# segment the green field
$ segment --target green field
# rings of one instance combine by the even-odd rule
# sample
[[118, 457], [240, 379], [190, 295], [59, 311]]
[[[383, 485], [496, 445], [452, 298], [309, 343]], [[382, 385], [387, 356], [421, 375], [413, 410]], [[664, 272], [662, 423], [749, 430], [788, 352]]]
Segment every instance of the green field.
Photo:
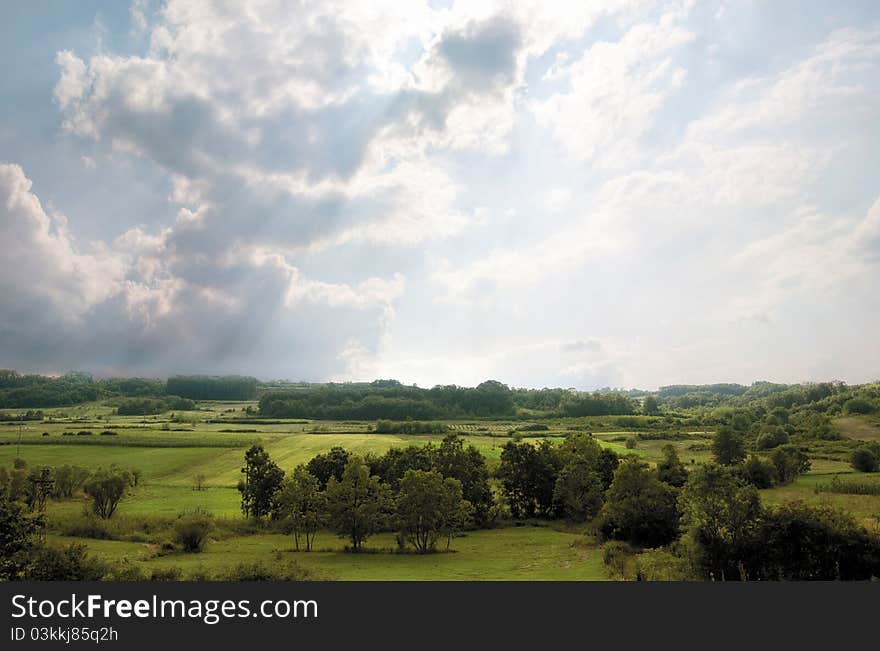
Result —
[[[205, 403], [200, 411], [144, 417], [119, 417], [101, 403], [47, 411], [47, 421], [0, 424], [0, 465], [9, 466], [19, 456], [32, 467], [72, 464], [94, 468], [113, 464], [141, 470], [140, 483], [125, 496], [114, 519], [123, 522], [163, 523], [165, 527], [181, 513], [202, 509], [225, 522], [243, 522], [237, 485], [245, 449], [255, 443], [262, 444], [281, 468], [287, 471], [336, 445], [358, 454], [380, 454], [393, 447], [438, 443], [443, 435], [398, 435], [373, 433], [370, 422], [243, 419], [241, 411], [252, 403]], [[292, 538], [278, 533], [224, 530], [209, 541], [205, 552], [194, 554], [162, 550], [158, 535], [131, 535], [109, 540], [62, 535], [63, 523], [80, 517], [88, 505], [83, 497], [48, 502], [49, 540], [84, 543], [92, 554], [111, 560], [127, 559], [148, 572], [175, 566], [184, 576], [203, 571], [219, 571], [243, 562], [262, 561], [271, 564], [293, 560], [315, 578], [350, 580], [607, 580], [600, 545], [582, 532], [546, 526], [508, 526], [469, 532], [453, 540], [450, 552], [424, 556], [395, 553], [395, 537], [389, 533], [371, 537], [366, 547], [374, 553], [352, 554], [343, 552], [343, 541], [326, 532], [318, 535], [317, 552], [294, 552]], [[672, 444], [686, 465], [709, 461], [711, 432], [682, 431], [643, 434], [633, 449], [624, 444], [638, 433], [613, 428], [613, 424], [597, 419], [560, 419], [549, 422], [547, 431], [531, 432], [521, 440], [537, 442], [545, 438], [557, 442], [572, 431], [594, 430], [598, 442], [622, 455], [635, 454], [650, 462], [659, 459], [663, 445]], [[876, 526], [880, 513], [880, 496], [820, 493], [815, 489], [838, 476], [842, 481], [856, 476], [843, 456], [829, 455], [813, 458], [811, 471], [791, 484], [762, 491], [762, 500], [771, 505], [799, 499], [843, 507], [867, 525]], [[510, 433], [521, 423], [493, 421], [450, 421], [446, 424], [487, 457], [490, 468], [498, 466], [502, 446], [514, 438]], [[853, 438], [875, 440], [880, 429], [872, 419], [851, 417], [837, 420], [841, 430]], [[205, 490], [194, 490], [194, 476], [203, 474]], [[100, 433], [107, 430], [117, 433], [111, 437]]]

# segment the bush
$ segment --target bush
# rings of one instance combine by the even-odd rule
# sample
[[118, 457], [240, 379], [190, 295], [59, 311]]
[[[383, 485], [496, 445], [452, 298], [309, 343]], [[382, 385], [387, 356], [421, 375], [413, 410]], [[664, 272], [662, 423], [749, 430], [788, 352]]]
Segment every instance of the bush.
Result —
[[185, 552], [193, 553], [202, 552], [208, 535], [213, 528], [213, 520], [209, 515], [202, 513], [183, 514], [174, 524], [174, 540], [182, 547]]
[[613, 578], [624, 579], [629, 575], [628, 570], [633, 563], [634, 551], [632, 547], [623, 541], [612, 540], [607, 542], [603, 547], [603, 561], [609, 572]]
[[166, 568], [158, 568], [153, 570], [149, 578], [150, 581], [179, 581], [182, 573], [178, 567], [171, 566]]
[[778, 478], [776, 465], [770, 461], [762, 459], [755, 455], [750, 455], [743, 465], [742, 471], [742, 475], [746, 482], [760, 489], [770, 488], [776, 484]]
[[225, 573], [222, 577], [223, 580], [234, 581], [295, 581], [310, 580], [311, 576], [309, 572], [294, 562], [277, 565], [271, 567], [262, 562], [258, 561], [251, 563], [241, 563]]
[[873, 413], [876, 409], [875, 405], [870, 401], [864, 398], [855, 397], [844, 402], [842, 408], [844, 413], [848, 415], [855, 414], [868, 414]]
[[636, 574], [637, 580], [652, 581], [685, 581], [694, 579], [691, 567], [686, 558], [664, 549], [655, 549], [645, 551], [636, 558]]
[[858, 472], [870, 473], [877, 472], [880, 467], [880, 460], [873, 450], [863, 447], [854, 451], [851, 456], [851, 466]]
[[101, 561], [93, 557], [87, 556], [87, 549], [85, 545], [79, 544], [72, 544], [62, 547], [49, 546], [40, 548], [33, 554], [30, 566], [24, 577], [28, 580], [41, 581], [92, 581], [101, 580], [107, 572], [107, 566]]
[[756, 448], [759, 450], [765, 450], [775, 448], [781, 445], [787, 444], [789, 441], [789, 435], [780, 427], [774, 427], [770, 430], [759, 434], [756, 440]]
[[626, 449], [634, 449], [637, 447], [638, 439], [634, 436], [630, 436], [625, 441], [625, 445]]

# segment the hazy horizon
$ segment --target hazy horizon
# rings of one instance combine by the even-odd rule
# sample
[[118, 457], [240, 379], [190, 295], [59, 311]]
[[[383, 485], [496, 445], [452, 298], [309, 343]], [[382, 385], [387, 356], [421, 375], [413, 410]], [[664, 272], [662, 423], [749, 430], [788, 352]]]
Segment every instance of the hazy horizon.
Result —
[[749, 3], [629, 0], [590, 3], [480, 2], [259, 4], [84, 0], [76, 3], [13, 3], [2, 8], [0, 101], [0, 367], [47, 374], [76, 369], [102, 376], [165, 377], [192, 371], [321, 382], [394, 378], [406, 384], [472, 386], [490, 377], [515, 387], [642, 387], [683, 384], [878, 380], [880, 354], [880, 4], [866, 1]]

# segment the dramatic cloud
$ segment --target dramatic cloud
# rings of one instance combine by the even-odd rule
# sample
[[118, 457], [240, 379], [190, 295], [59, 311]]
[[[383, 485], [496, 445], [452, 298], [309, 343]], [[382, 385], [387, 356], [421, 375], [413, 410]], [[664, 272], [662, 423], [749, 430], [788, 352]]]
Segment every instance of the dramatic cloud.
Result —
[[[0, 108], [0, 220], [3, 306], [0, 310], [0, 365], [40, 371], [87, 370], [102, 373], [236, 372], [310, 380], [396, 377], [404, 381], [474, 383], [491, 376], [519, 386], [646, 386], [675, 382], [876, 378], [880, 366], [879, 299], [873, 283], [880, 269], [880, 12], [870, 7], [778, 3], [764, 8], [718, 2], [639, 0], [579, 3], [507, 2], [136, 2], [101, 16], [71, 17], [71, 36], [43, 44], [38, 60], [54, 63], [44, 77], [9, 75], [11, 89], [29, 88], [30, 110]], [[100, 23], [92, 41], [81, 36]]]

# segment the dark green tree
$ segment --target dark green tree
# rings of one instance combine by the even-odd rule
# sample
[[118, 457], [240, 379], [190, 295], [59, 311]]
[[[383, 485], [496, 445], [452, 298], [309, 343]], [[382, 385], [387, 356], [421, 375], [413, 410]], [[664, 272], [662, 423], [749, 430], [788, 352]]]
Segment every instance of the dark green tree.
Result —
[[559, 470], [562, 466], [562, 458], [549, 441], [545, 440], [538, 444], [508, 442], [502, 449], [500, 465], [496, 474], [501, 479], [503, 492], [508, 501], [511, 513], [514, 518], [527, 517], [552, 517], [554, 507], [553, 494]]
[[326, 491], [328, 518], [328, 524], [333, 531], [341, 537], [350, 539], [352, 551], [359, 551], [369, 536], [379, 531], [388, 524], [393, 505], [390, 489], [375, 476], [371, 476], [367, 465], [361, 457], [352, 454], [343, 473], [341, 481], [332, 476], [328, 482]]
[[677, 503], [677, 490], [659, 480], [647, 464], [637, 458], [631, 457], [622, 461], [605, 496], [605, 503], [600, 513], [600, 531], [605, 538], [623, 540], [643, 547], [655, 547], [671, 543], [678, 535], [680, 514]]
[[748, 458], [744, 464], [742, 470], [742, 475], [746, 482], [759, 489], [763, 489], [770, 488], [777, 483], [777, 472], [775, 464], [771, 461], [763, 459], [756, 455], [752, 454]]
[[590, 460], [582, 457], [575, 457], [560, 470], [554, 488], [554, 500], [557, 512], [573, 522], [582, 522], [591, 519], [597, 515], [603, 503], [603, 488], [601, 480]]
[[484, 525], [488, 520], [494, 500], [489, 481], [489, 474], [485, 458], [474, 445], [465, 446], [462, 438], [454, 434], [446, 435], [434, 454], [434, 468], [444, 477], [458, 480], [461, 484], [463, 499], [470, 503], [473, 509], [473, 519], [477, 525]]
[[241, 471], [243, 476], [238, 485], [238, 489], [242, 497], [241, 507], [245, 517], [252, 517], [258, 521], [274, 512], [276, 505], [276, 496], [284, 477], [284, 473], [271, 459], [269, 454], [259, 445], [254, 445], [245, 453], [245, 463]]
[[657, 463], [657, 475], [659, 480], [674, 487], [679, 488], [685, 484], [688, 475], [686, 467], [681, 461], [674, 447], [670, 444], [666, 444], [661, 449], [662, 457]]
[[300, 542], [302, 538], [306, 552], [312, 549], [315, 536], [326, 518], [326, 496], [319, 489], [319, 484], [317, 478], [310, 474], [304, 465], [298, 465], [284, 481], [277, 497], [279, 515], [289, 522], [294, 537], [296, 550], [300, 550]]
[[83, 490], [92, 501], [92, 511], [101, 518], [108, 519], [114, 514], [127, 489], [133, 481], [130, 471], [114, 467], [97, 469], [83, 486]]
[[401, 481], [396, 511], [402, 537], [420, 553], [426, 553], [435, 549], [437, 540], [441, 534], [446, 534], [448, 542], [454, 532], [462, 527], [467, 520], [472, 509], [470, 503], [463, 499], [461, 482], [452, 478], [445, 478], [437, 471], [408, 470]]
[[760, 537], [759, 528], [762, 509], [756, 489], [752, 486], [746, 485], [733, 469], [713, 464], [708, 464], [699, 467], [692, 472], [681, 493], [680, 502], [684, 516], [683, 520], [693, 543], [695, 565], [699, 568], [702, 576], [715, 580], [736, 580], [748, 577], [749, 569], [744, 565]]
[[850, 461], [851, 465], [857, 472], [872, 473], [877, 472], [880, 468], [880, 455], [870, 448], [866, 446], [857, 449], [851, 454]]
[[715, 435], [712, 444], [712, 448], [715, 459], [718, 464], [727, 466], [734, 465], [741, 463], [746, 458], [745, 439], [744, 435], [730, 427], [726, 426], [722, 426]]
[[0, 581], [21, 579], [28, 568], [31, 553], [38, 545], [37, 536], [43, 525], [43, 515], [32, 516], [27, 513], [24, 504], [5, 498], [0, 498]]
[[781, 484], [787, 484], [793, 482], [799, 475], [804, 474], [810, 470], [811, 463], [806, 455], [793, 445], [787, 445], [776, 448], [770, 456], [770, 461], [775, 465], [777, 481]]
[[333, 446], [327, 453], [319, 454], [314, 457], [307, 463], [306, 468], [318, 481], [320, 490], [325, 490], [328, 482], [331, 476], [340, 482], [345, 468], [348, 463], [351, 454], [343, 448], [338, 446]]

